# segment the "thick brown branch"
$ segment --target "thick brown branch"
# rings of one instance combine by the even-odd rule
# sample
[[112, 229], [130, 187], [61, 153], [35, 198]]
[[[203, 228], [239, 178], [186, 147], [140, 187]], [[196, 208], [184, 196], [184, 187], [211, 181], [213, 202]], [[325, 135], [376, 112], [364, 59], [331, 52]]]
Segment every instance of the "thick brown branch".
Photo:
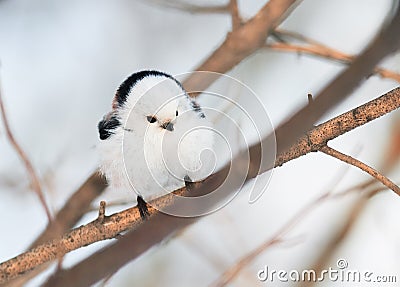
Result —
[[107, 185], [105, 179], [101, 176], [99, 172], [94, 172], [82, 185], [67, 201], [66, 203], [57, 214], [54, 220], [50, 223], [42, 234], [31, 244], [31, 248], [50, 240], [51, 239], [60, 236], [73, 227], [90, 208], [90, 203], [103, 192]]
[[242, 22], [242, 20], [239, 13], [237, 0], [230, 0], [229, 3], [229, 9], [231, 14], [232, 30], [236, 30], [237, 29], [241, 26]]
[[330, 140], [359, 126], [369, 122], [383, 115], [400, 107], [400, 88], [395, 88], [382, 96], [334, 118], [324, 123], [317, 126], [298, 139], [297, 143], [284, 152], [279, 153], [275, 162], [275, 166], [279, 166], [291, 159], [297, 158], [310, 152], [317, 151]]
[[0, 89], [0, 108], [4, 125], [6, 132], [7, 137], [10, 143], [22, 161], [29, 176], [32, 187], [34, 192], [36, 193], [45, 212], [49, 222], [51, 222], [52, 218], [50, 210], [46, 202], [40, 182], [39, 178], [30, 160], [27, 155], [22, 148], [17, 142], [12, 132], [7, 119], [6, 112], [2, 98], [1, 91], [1, 86]]
[[[4, 282], [18, 275], [18, 273], [24, 272], [48, 261], [62, 256], [66, 253], [70, 251], [95, 242], [101, 240], [113, 238], [120, 233], [138, 226], [142, 222], [137, 208], [134, 207], [103, 218], [101, 224], [96, 220], [86, 225], [73, 230], [62, 237], [37, 247], [6, 262], [0, 264], [0, 282]], [[295, 144], [288, 152], [279, 156], [275, 166], [281, 165], [286, 162], [317, 149], [330, 140], [368, 122], [367, 120], [360, 120], [363, 118], [374, 119], [400, 107], [400, 87], [378, 98], [357, 108], [324, 123], [316, 127]], [[172, 195], [167, 195], [152, 202], [149, 211], [152, 217], [156, 212], [153, 206], [165, 206], [170, 204], [173, 200]], [[183, 195], [185, 191], [184, 187], [183, 189], [176, 191], [179, 195]], [[352, 117], [355, 113], [358, 117]], [[309, 136], [312, 140], [308, 140]]]
[[[391, 24], [384, 30], [379, 33], [379, 37], [374, 40], [365, 50], [361, 55], [354, 60], [347, 70], [342, 73], [333, 81], [323, 89], [313, 102], [304, 107], [286, 122], [281, 125], [276, 131], [277, 145], [277, 152], [280, 154], [290, 147], [293, 143], [301, 137], [301, 135], [312, 129], [313, 124], [327, 111], [332, 108], [338, 103], [347, 97], [359, 84], [363, 80], [369, 76], [381, 59], [397, 50], [400, 45], [400, 38], [397, 32], [400, 27], [400, 11], [398, 10]], [[358, 111], [356, 111], [355, 118], [358, 116]]]

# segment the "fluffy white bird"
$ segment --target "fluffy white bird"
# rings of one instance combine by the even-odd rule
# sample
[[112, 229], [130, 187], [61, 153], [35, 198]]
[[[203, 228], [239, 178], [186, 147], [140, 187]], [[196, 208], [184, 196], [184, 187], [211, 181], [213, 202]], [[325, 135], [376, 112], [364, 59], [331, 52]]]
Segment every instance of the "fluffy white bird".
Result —
[[128, 189], [136, 192], [138, 205], [142, 218], [146, 218], [148, 214], [146, 201], [170, 192], [191, 182], [201, 180], [212, 173], [215, 165], [213, 161], [213, 133], [211, 127], [199, 105], [192, 99], [190, 99], [181, 84], [173, 76], [157, 71], [141, 71], [131, 75], [120, 85], [112, 102], [112, 110], [99, 122], [98, 127], [100, 140], [99, 147], [101, 162], [100, 168], [111, 186]]

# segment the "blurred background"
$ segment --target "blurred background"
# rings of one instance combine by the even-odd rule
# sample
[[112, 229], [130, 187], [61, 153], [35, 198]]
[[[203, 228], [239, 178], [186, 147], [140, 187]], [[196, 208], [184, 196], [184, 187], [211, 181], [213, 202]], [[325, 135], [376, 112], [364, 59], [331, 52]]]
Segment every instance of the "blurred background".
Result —
[[[28, 154], [41, 178], [47, 201], [53, 212], [57, 211], [67, 199], [98, 166], [96, 147], [98, 142], [97, 123], [110, 108], [111, 101], [117, 87], [130, 73], [143, 69], [155, 69], [175, 74], [192, 71], [220, 44], [231, 29], [230, 14], [192, 13], [169, 7], [167, 1], [115, 0], [58, 1], [50, 0], [0, 0], [0, 62], [1, 88], [9, 122], [15, 137]], [[368, 180], [369, 176], [321, 153], [313, 153], [287, 163], [274, 171], [267, 190], [259, 200], [250, 205], [246, 194], [240, 195], [224, 208], [202, 219], [175, 238], [151, 250], [113, 275], [105, 286], [208, 286], [243, 256], [270, 238], [305, 206], [330, 189], [337, 192]], [[228, 73], [248, 86], [256, 93], [267, 109], [272, 123], [275, 127], [300, 107], [307, 104], [307, 93], [316, 94], [346, 67], [342, 63], [310, 56], [264, 49], [253, 54]], [[272, 246], [246, 266], [230, 284], [234, 286], [298, 286], [292, 282], [259, 282], [256, 273], [266, 265], [271, 269], [302, 270], [314, 265], [349, 219], [349, 214], [358, 197], [351, 194], [322, 202], [290, 229], [282, 243]], [[306, 36], [347, 54], [358, 54], [375, 35], [393, 10], [393, 1], [351, 0], [322, 1], [306, 0], [301, 3], [280, 27]], [[337, 259], [345, 258], [352, 270], [369, 271], [382, 275], [396, 275], [400, 281], [400, 231], [397, 218], [400, 214], [400, 200], [393, 192], [385, 191], [375, 196], [369, 201], [344, 239], [326, 259], [326, 266], [336, 267]], [[24, 251], [45, 227], [47, 219], [37, 197], [31, 190], [24, 166], [9, 143], [2, 125], [0, 131], [0, 261], [6, 260]], [[385, 168], [388, 158], [396, 159], [397, 154], [388, 154], [389, 148], [398, 138], [400, 117], [397, 111], [332, 141], [331, 145], [342, 152], [350, 154], [377, 169]], [[321, 122], [366, 102], [399, 85], [394, 80], [371, 76], [344, 102], [329, 112]], [[67, 254], [63, 266], [69, 267], [110, 242], [97, 243]], [[244, 20], [252, 17], [267, 1], [239, 0], [239, 11]], [[94, 204], [102, 200], [133, 200], [134, 196], [123, 191], [107, 191]], [[394, 54], [380, 65], [400, 74], [400, 57]], [[27, 286], [37, 286], [55, 270], [53, 266], [42, 275], [29, 282]], [[399, 182], [399, 165], [395, 164], [387, 175], [395, 182]], [[222, 5], [227, 1], [192, 1], [184, 2], [199, 5]], [[356, 286], [351, 283], [326, 281], [317, 286]], [[86, 215], [78, 225], [92, 221], [97, 215], [95, 211]], [[121, 210], [130, 205], [107, 208], [107, 214]], [[388, 283], [381, 286], [398, 286]]]

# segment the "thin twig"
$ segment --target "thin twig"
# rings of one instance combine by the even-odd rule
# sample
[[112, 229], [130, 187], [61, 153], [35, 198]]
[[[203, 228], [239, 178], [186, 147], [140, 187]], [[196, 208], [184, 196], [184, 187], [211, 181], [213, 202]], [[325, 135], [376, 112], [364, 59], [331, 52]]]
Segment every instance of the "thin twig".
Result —
[[17, 142], [13, 135], [10, 127], [8, 121], [6, 114], [6, 110], [3, 102], [1, 90], [1, 85], [0, 88], [0, 108], [4, 125], [6, 132], [7, 137], [10, 143], [22, 161], [28, 174], [30, 178], [30, 182], [33, 190], [36, 193], [45, 212], [49, 222], [51, 222], [52, 218], [50, 210], [46, 202], [40, 182], [39, 178], [36, 173], [36, 172], [27, 155], [22, 148]]
[[199, 14], [200, 13], [210, 14], [214, 13], [219, 14], [227, 14], [230, 12], [229, 9], [229, 5], [213, 5], [207, 6], [199, 5], [188, 3], [184, 1], [179, 1], [175, 0], [171, 1], [156, 0], [152, 0], [150, 1], [144, 1], [144, 3], [151, 3], [167, 8], [177, 9], [186, 12]]
[[[337, 230], [332, 238], [330, 238], [330, 242], [325, 246], [319, 257], [315, 262], [310, 268], [305, 268], [308, 270], [313, 270], [317, 274], [321, 274], [322, 271], [327, 262], [331, 257], [340, 245], [347, 237], [357, 222], [362, 213], [365, 209], [370, 199], [378, 193], [387, 188], [379, 187], [361, 194], [361, 196], [351, 207], [349, 216], [347, 216], [346, 220], [342, 226]], [[299, 286], [304, 287], [308, 287], [312, 286], [317, 283], [311, 280], [309, 281], [300, 282]]]
[[230, 0], [229, 3], [229, 8], [231, 16], [232, 28], [232, 30], [236, 30], [237, 29], [241, 26], [242, 22], [242, 20], [239, 13], [237, 0]]
[[[301, 54], [301, 53], [319, 57], [326, 59], [334, 60], [344, 64], [350, 64], [354, 57], [354, 56], [342, 53], [342, 52], [327, 47], [323, 48], [321, 46], [309, 45], [299, 45], [287, 43], [271, 43], [265, 45], [265, 48], [274, 50], [278, 51], [293, 52]], [[374, 73], [378, 74], [380, 77], [392, 79], [400, 83], [400, 74], [383, 68], [378, 67], [374, 69]]]
[[369, 174], [376, 179], [386, 186], [398, 195], [400, 196], [400, 187], [398, 186], [389, 179], [383, 175], [378, 172], [374, 169], [366, 164], [348, 155], [342, 153], [326, 145], [326, 146], [321, 147], [319, 150], [324, 153], [356, 167]]
[[[350, 64], [355, 58], [355, 56], [344, 53], [340, 51], [327, 46], [315, 40], [306, 37], [302, 35], [297, 33], [279, 29], [274, 32], [281, 37], [288, 36], [306, 43], [307, 44], [303, 45], [285, 42], [269, 43], [264, 45], [265, 48], [278, 51], [289, 52], [293, 52], [301, 54], [305, 54], [322, 58], [337, 61], [343, 64]], [[392, 79], [400, 83], [400, 74], [380, 67], [376, 67], [373, 72], [381, 76], [379, 77]]]
[[[290, 7], [293, 7], [298, 0], [270, 0], [260, 9], [254, 17], [244, 23], [237, 29], [228, 34], [222, 44], [201, 64], [194, 71], [206, 71], [220, 73], [224, 73], [230, 70], [248, 56], [263, 46], [270, 32], [284, 20], [289, 15]], [[192, 97], [199, 95], [199, 91], [203, 91], [212, 83], [218, 79], [219, 75], [210, 73], [193, 73], [183, 83], [185, 88]]]
[[[238, 261], [224, 271], [220, 277], [209, 286], [212, 287], [225, 286], [234, 280], [239, 274], [247, 266], [268, 249], [276, 244], [285, 240], [285, 235], [297, 225], [308, 214], [322, 202], [322, 201], [330, 199], [334, 197], [342, 197], [355, 190], [364, 188], [363, 185], [350, 188], [343, 192], [333, 194], [333, 190], [332, 186], [336, 186], [341, 182], [349, 168], [347, 164], [344, 169], [340, 169], [332, 184], [328, 184], [328, 190], [317, 198], [309, 203], [300, 210], [273, 235], [263, 243], [245, 255]], [[308, 93], [308, 99], [310, 103], [312, 100], [312, 95]]]

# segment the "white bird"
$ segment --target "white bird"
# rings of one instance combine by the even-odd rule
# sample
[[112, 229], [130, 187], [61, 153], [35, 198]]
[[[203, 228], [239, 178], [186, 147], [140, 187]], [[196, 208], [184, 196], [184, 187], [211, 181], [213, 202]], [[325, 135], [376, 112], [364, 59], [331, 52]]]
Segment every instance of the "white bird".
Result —
[[[131, 75], [120, 85], [112, 102], [112, 111], [106, 115], [98, 124], [99, 135], [100, 139], [99, 148], [101, 164], [100, 169], [112, 187], [124, 188], [136, 192], [138, 205], [141, 216], [145, 219], [148, 214], [146, 201], [173, 191], [192, 181], [199, 181], [212, 173], [215, 166], [213, 152], [213, 134], [211, 126], [199, 105], [189, 97], [183, 87], [174, 77], [159, 71], [141, 71]], [[212, 151], [203, 153], [206, 150]]]

